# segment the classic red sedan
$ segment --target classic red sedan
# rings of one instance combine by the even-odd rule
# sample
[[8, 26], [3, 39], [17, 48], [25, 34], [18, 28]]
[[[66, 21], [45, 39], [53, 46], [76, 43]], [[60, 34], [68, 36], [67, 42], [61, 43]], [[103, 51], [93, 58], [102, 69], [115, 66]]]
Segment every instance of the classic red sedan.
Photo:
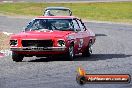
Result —
[[12, 35], [10, 39], [10, 48], [12, 52], [12, 57], [13, 61], [19, 62], [23, 60], [24, 57], [33, 56], [39, 57], [46, 56], [60, 55], [64, 55], [64, 59], [65, 58], [69, 60], [73, 60], [76, 54], [82, 53], [83, 56], [90, 56], [92, 53], [92, 48], [91, 48], [95, 41], [95, 34], [89, 29], [87, 29], [83, 22], [79, 19], [73, 16], [39, 16], [31, 21], [27, 26], [25, 29], [25, 31], [21, 32], [22, 33]]

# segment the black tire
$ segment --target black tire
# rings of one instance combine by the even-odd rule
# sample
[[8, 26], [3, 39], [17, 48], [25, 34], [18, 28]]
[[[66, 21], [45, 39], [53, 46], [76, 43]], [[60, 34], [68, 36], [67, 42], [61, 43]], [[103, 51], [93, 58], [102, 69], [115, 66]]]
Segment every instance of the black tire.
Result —
[[12, 57], [13, 61], [18, 62], [22, 62], [22, 61], [24, 57], [23, 55], [18, 54], [14, 52], [12, 52]]
[[70, 45], [68, 49], [68, 51], [66, 55], [67, 59], [69, 60], [73, 60], [75, 55], [74, 54], [74, 46], [72, 45]]
[[92, 52], [92, 42], [90, 41], [86, 49], [82, 54], [82, 56], [89, 57], [91, 56]]

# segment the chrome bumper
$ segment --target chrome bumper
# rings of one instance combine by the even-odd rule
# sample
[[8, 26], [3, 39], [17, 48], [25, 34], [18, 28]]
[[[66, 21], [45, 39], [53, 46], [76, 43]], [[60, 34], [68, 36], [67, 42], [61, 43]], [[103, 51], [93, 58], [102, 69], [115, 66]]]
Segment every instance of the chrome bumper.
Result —
[[11, 47], [10, 50], [13, 51], [63, 51], [67, 48], [65, 47], [19, 47], [21, 48], [17, 47]]

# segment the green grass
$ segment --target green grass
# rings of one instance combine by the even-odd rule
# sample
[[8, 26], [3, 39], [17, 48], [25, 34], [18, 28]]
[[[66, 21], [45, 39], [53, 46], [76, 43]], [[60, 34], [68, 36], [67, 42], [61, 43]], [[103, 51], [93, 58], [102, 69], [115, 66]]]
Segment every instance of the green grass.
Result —
[[109, 3], [1, 3], [0, 6], [0, 13], [4, 14], [13, 15], [22, 15], [35, 16], [42, 15], [43, 13], [44, 8], [48, 6], [61, 6], [68, 7], [72, 10], [74, 15], [81, 18], [88, 20], [93, 20], [108, 21], [121, 22], [125, 22], [132, 23], [132, 2], [113, 2]]

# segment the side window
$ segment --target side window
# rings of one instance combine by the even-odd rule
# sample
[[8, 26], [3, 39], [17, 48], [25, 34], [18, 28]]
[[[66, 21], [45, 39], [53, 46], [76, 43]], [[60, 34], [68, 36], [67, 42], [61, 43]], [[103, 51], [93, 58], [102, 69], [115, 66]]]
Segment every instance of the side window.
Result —
[[80, 20], [77, 20], [80, 27], [81, 31], [85, 31], [85, 27], [84, 26]]
[[76, 20], [73, 20], [74, 29], [77, 31], [79, 31], [80, 28]]

